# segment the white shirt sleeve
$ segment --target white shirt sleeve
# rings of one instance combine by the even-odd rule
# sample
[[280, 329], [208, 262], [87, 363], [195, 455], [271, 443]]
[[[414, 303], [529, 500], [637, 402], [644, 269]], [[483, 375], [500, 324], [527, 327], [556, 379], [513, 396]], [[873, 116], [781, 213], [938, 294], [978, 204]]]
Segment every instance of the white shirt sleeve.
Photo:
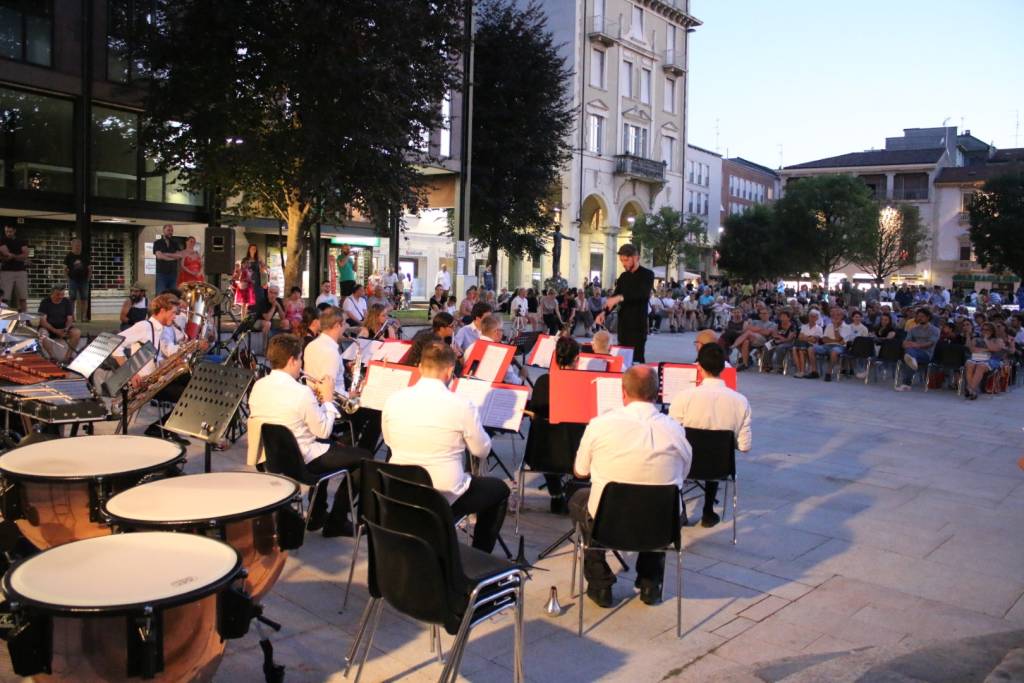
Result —
[[745, 453], [751, 449], [752, 442], [751, 413], [749, 402], [744, 399], [739, 429], [737, 435], [737, 449]]
[[590, 472], [593, 448], [593, 443], [595, 439], [595, 429], [593, 423], [587, 426], [582, 437], [575, 459], [573, 468], [576, 476], [583, 478], [590, 477]]
[[491, 448], [491, 440], [483, 428], [479, 413], [475, 406], [468, 404], [464, 419], [463, 435], [468, 449], [473, 456], [479, 458], [485, 458], [490, 454]]
[[338, 415], [337, 409], [333, 402], [328, 402], [322, 405], [318, 403], [311, 388], [306, 387], [302, 408], [303, 420], [315, 437], [323, 439], [329, 437], [332, 431], [335, 419]]

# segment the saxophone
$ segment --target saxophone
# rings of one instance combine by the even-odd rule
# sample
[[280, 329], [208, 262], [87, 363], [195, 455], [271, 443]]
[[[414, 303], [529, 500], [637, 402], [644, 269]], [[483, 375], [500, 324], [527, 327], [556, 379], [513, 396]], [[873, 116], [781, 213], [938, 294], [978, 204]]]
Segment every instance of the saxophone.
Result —
[[362, 374], [362, 367], [361, 358], [357, 357], [352, 377], [350, 393], [340, 403], [340, 407], [343, 412], [350, 415], [356, 413], [360, 407], [360, 399], [358, 395], [352, 396], [353, 392], [358, 392]]
[[[129, 391], [127, 412], [129, 421], [162, 390], [172, 382], [191, 370], [192, 358], [195, 353], [200, 350], [203, 339], [187, 340], [180, 344], [176, 352], [164, 359], [151, 374], [143, 378], [140, 384]], [[111, 412], [116, 413], [121, 411], [120, 398], [116, 398], [112, 401]], [[119, 434], [120, 422], [117, 428]]]

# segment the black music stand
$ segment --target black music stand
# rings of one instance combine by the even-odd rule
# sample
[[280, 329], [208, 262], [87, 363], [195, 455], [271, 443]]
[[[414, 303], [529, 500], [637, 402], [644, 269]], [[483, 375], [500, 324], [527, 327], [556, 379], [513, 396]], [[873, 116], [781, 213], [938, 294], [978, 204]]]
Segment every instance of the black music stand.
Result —
[[67, 369], [78, 374], [88, 380], [95, 371], [105, 364], [114, 352], [123, 343], [124, 338], [117, 334], [103, 332], [98, 335], [67, 365]]
[[200, 363], [193, 369], [191, 378], [173, 409], [164, 429], [183, 435], [201, 439], [205, 442], [204, 471], [210, 473], [212, 451], [224, 438], [242, 401], [255, 378], [255, 373], [251, 370], [232, 365], [225, 365], [210, 363]]
[[128, 411], [130, 380], [146, 365], [155, 359], [157, 352], [152, 343], [146, 341], [142, 346], [128, 357], [125, 363], [111, 373], [100, 386], [100, 392], [102, 396], [112, 397], [120, 393], [121, 399], [121, 410], [120, 425], [122, 434], [128, 434]]

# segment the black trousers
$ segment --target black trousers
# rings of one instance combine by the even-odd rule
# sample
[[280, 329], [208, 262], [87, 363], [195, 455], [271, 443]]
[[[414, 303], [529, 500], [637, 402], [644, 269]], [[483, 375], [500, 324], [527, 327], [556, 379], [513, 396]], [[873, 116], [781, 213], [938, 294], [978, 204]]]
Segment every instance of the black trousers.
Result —
[[706, 515], [714, 512], [714, 506], [719, 486], [719, 482], [715, 481], [704, 481], [705, 491], [702, 515]]
[[620, 345], [634, 348], [633, 359], [634, 364], [645, 362], [645, 348], [647, 337], [648, 321], [647, 314], [642, 314], [638, 319], [632, 315], [624, 315], [620, 312], [618, 321], [617, 336]]
[[[370, 453], [364, 449], [332, 444], [325, 453], [306, 464], [307, 471], [315, 475], [322, 475], [340, 469], [347, 469], [352, 480], [352, 489], [354, 493], [359, 491], [359, 468], [362, 460], [371, 457]], [[345, 521], [349, 506], [348, 487], [343, 484], [338, 487], [326, 524], [340, 524]], [[322, 509], [327, 504], [326, 495], [319, 495], [317, 499], [317, 509]]]
[[556, 335], [559, 333], [561, 326], [558, 316], [554, 314], [543, 314], [543, 320], [547, 328], [550, 335]]
[[507, 503], [510, 491], [503, 480], [492, 477], [481, 477], [473, 476], [468, 490], [452, 503], [451, 507], [454, 518], [458, 518], [472, 513], [476, 513], [476, 523], [474, 531], [472, 546], [488, 553], [492, 552], [495, 546], [507, 512]]
[[[589, 587], [597, 589], [609, 587], [615, 583], [616, 577], [606, 560], [606, 550], [589, 549], [584, 554], [583, 571]], [[660, 552], [640, 552], [638, 556], [636, 567], [637, 585], [659, 585], [663, 582], [665, 561], [665, 554]], [[569, 505], [570, 518], [581, 526], [585, 537], [589, 540], [594, 518], [589, 515], [588, 504], [591, 488], [585, 488], [577, 491], [570, 500]]]

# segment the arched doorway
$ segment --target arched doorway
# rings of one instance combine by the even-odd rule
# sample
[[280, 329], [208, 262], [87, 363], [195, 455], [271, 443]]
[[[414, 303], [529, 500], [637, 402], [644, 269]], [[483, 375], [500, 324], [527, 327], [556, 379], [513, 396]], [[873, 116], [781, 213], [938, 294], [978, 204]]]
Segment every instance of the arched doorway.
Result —
[[606, 240], [615, 238], [609, 236], [605, 228], [608, 224], [608, 211], [606, 203], [600, 195], [592, 194], [585, 198], [581, 208], [580, 240], [579, 249], [579, 278], [581, 282], [592, 283], [595, 279], [602, 283], [605, 278], [606, 250], [605, 244]]

